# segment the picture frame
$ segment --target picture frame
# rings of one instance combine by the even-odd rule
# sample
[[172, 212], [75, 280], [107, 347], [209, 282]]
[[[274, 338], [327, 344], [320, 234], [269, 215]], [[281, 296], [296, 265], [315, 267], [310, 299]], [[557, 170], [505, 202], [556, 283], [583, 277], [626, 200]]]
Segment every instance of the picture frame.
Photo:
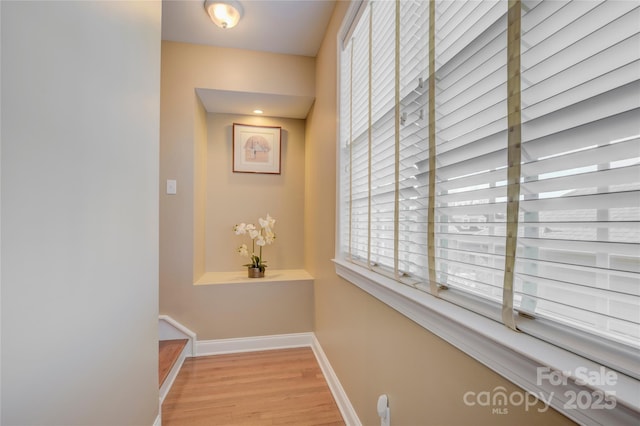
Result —
[[233, 139], [232, 143], [233, 147], [233, 173], [241, 173], [281, 174], [281, 127], [271, 126], [261, 126], [233, 123]]

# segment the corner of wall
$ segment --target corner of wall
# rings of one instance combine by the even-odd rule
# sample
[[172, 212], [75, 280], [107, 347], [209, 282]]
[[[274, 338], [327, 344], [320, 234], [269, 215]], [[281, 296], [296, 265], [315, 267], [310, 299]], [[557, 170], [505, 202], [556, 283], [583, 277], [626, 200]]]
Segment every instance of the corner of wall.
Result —
[[194, 146], [195, 144], [194, 154], [194, 239], [193, 237], [194, 249], [193, 282], [196, 282], [205, 273], [206, 233], [206, 192], [207, 170], [206, 164], [207, 154], [207, 113], [201, 101], [194, 91], [194, 108], [195, 112], [194, 125]]

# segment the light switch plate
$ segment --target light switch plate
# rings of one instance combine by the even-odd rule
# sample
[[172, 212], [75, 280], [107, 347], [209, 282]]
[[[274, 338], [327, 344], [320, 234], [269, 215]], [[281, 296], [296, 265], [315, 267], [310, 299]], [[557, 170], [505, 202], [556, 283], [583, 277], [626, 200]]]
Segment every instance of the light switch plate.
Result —
[[176, 180], [170, 180], [168, 179], [166, 183], [166, 193], [170, 195], [176, 194], [177, 192], [177, 184]]

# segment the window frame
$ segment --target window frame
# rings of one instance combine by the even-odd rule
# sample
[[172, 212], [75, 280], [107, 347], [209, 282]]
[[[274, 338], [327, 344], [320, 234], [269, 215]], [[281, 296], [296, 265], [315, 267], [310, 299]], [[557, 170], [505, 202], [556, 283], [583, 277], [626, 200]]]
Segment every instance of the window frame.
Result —
[[[334, 265], [336, 274], [446, 341], [571, 419], [583, 424], [634, 424], [640, 414], [640, 380], [615, 370], [604, 367], [590, 359], [554, 345], [531, 335], [513, 331], [499, 322], [455, 304], [455, 299], [466, 297], [449, 288], [446, 300], [404, 284], [349, 260], [341, 248], [342, 228], [341, 181], [342, 161], [340, 138], [340, 124], [336, 129], [336, 159], [337, 163], [336, 198], [336, 237]], [[351, 3], [338, 34], [336, 46], [337, 63], [337, 120], [340, 120], [340, 98], [341, 94], [340, 59], [344, 41], [365, 7], [367, 0], [358, 0]], [[593, 396], [599, 395], [614, 396], [616, 403], [614, 409], [582, 409], [572, 406], [571, 398], [586, 392]], [[617, 377], [615, 385], [581, 383], [575, 380], [578, 367], [590, 372], [598, 372], [602, 368], [615, 373]], [[559, 328], [551, 331], [556, 342], [567, 338], [582, 339], [582, 333], [570, 329]], [[542, 370], [562, 373], [568, 379], [559, 384], [540, 377]], [[527, 318], [519, 318], [526, 326]]]

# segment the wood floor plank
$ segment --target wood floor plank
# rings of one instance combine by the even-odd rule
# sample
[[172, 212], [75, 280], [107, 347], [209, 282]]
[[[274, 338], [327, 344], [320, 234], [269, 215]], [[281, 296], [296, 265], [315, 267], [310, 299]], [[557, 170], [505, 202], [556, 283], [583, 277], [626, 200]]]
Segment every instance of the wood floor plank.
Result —
[[159, 341], [159, 387], [161, 387], [173, 366], [178, 359], [183, 349], [189, 341], [186, 339], [176, 339], [170, 340]]
[[189, 358], [185, 362], [162, 406], [162, 422], [164, 426], [235, 425], [268, 426], [279, 425], [336, 426], [345, 424], [343, 420], [313, 353], [309, 347]]

